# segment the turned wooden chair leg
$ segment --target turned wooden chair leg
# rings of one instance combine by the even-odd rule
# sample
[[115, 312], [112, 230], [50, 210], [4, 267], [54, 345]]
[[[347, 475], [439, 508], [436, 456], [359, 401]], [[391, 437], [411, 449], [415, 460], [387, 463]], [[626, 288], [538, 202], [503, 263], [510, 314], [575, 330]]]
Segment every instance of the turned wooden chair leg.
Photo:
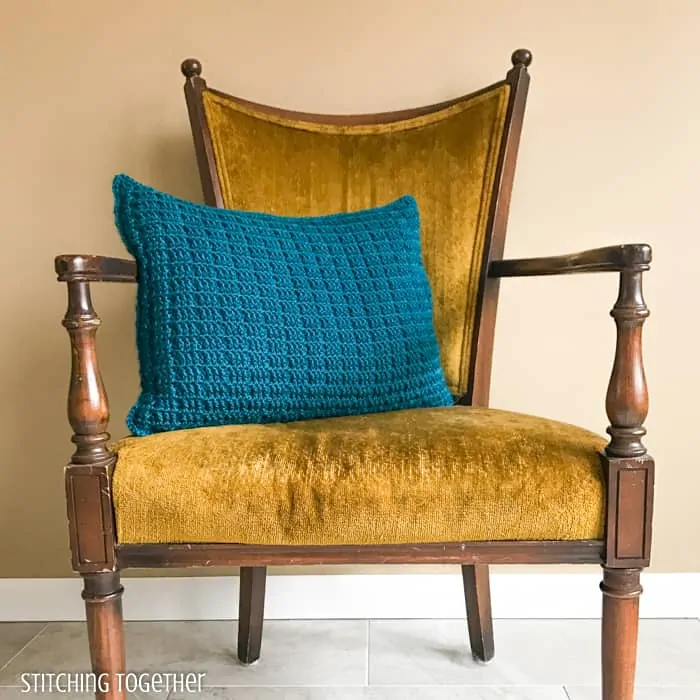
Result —
[[472, 654], [474, 658], [485, 663], [493, 659], [495, 653], [490, 593], [489, 570], [488, 565], [462, 565], [462, 573], [466, 605], [469, 637]]
[[123, 686], [125, 670], [125, 654], [121, 597], [123, 592], [118, 572], [83, 575], [84, 587], [82, 595], [85, 602], [88, 636], [92, 669], [97, 680], [96, 699], [101, 700], [124, 700], [127, 696]]
[[238, 657], [241, 663], [248, 665], [257, 661], [260, 657], [263, 627], [266, 574], [266, 567], [240, 567], [240, 586], [238, 640]]
[[602, 632], [602, 700], [634, 700], [635, 673], [637, 652], [639, 609], [639, 597], [642, 592], [639, 569], [605, 569], [601, 589], [603, 593]]

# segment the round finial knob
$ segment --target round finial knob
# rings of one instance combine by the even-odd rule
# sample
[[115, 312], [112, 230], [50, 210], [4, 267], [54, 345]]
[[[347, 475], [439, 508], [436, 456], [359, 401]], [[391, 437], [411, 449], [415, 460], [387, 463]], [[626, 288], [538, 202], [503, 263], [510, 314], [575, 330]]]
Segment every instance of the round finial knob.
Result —
[[183, 61], [181, 65], [181, 70], [184, 76], [189, 79], [201, 75], [202, 70], [202, 66], [200, 62], [196, 59], [192, 58], [188, 58]]
[[511, 59], [513, 66], [523, 65], [524, 67], [528, 67], [531, 63], [533, 57], [531, 51], [527, 49], [517, 49], [512, 53]]

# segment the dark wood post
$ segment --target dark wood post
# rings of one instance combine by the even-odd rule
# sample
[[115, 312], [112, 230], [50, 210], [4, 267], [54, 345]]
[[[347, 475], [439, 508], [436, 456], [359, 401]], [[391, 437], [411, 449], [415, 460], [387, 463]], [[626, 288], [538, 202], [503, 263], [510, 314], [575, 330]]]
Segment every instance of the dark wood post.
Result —
[[108, 401], [97, 360], [96, 335], [100, 320], [92, 306], [89, 281], [68, 281], [68, 307], [63, 323], [71, 338], [72, 362], [68, 402], [68, 419], [74, 431], [72, 439], [76, 449], [65, 472], [70, 537], [74, 570], [83, 573], [97, 573], [115, 570], [115, 543], [111, 491], [111, 475], [116, 457], [106, 448], [110, 437], [107, 431], [109, 416]]
[[605, 452], [612, 457], [631, 457], [643, 455], [647, 452], [640, 439], [647, 433], [643, 425], [648, 412], [648, 394], [642, 355], [642, 327], [649, 313], [642, 294], [642, 274], [647, 265], [640, 264], [621, 271], [618, 298], [611, 312], [617, 327], [617, 339], [615, 359], [606, 397], [606, 411], [611, 424], [607, 431], [612, 438]]
[[124, 700], [127, 696], [124, 686], [125, 662], [125, 651], [122, 616], [122, 598], [123, 588], [120, 584], [118, 572], [109, 573], [84, 575], [84, 588], [82, 596], [85, 602], [89, 645], [92, 669], [98, 682], [96, 696], [97, 700]]
[[[84, 596], [92, 669], [100, 681], [96, 698], [121, 700], [127, 696], [119, 681], [125, 671], [125, 658], [121, 598], [123, 590], [116, 564], [114, 525], [111, 492], [111, 480], [115, 457], [106, 446], [111, 436], [107, 431], [109, 416], [108, 401], [97, 360], [96, 335], [100, 320], [92, 305], [89, 282], [85, 280], [68, 281], [68, 307], [63, 323], [70, 336], [72, 359], [68, 404], [68, 418], [74, 432], [72, 439], [77, 448], [65, 470], [68, 513], [73, 568], [84, 576]], [[58, 260], [57, 271], [61, 272]]]
[[639, 598], [642, 592], [639, 569], [613, 569], [605, 568], [601, 589], [603, 593], [602, 634], [602, 700], [634, 700], [634, 692], [638, 636]]
[[184, 59], [181, 65], [181, 71], [186, 79], [184, 87], [184, 91], [192, 132], [199, 173], [205, 202], [211, 206], [224, 208], [224, 202], [217, 171], [215, 155], [203, 102], [202, 94], [207, 88], [207, 82], [201, 77], [202, 65], [196, 58]]
[[239, 614], [238, 633], [238, 659], [245, 665], [253, 664], [260, 659], [264, 616], [264, 608], [266, 581], [266, 567], [244, 567], [240, 568]]
[[490, 590], [490, 584], [489, 569], [487, 565], [464, 565], [461, 567], [467, 612], [468, 631], [472, 655], [474, 659], [484, 663], [490, 662], [495, 657], [495, 648]]
[[642, 275], [649, 267], [651, 252], [647, 245], [631, 251], [620, 273], [619, 296], [611, 312], [617, 327], [617, 341], [615, 359], [606, 398], [606, 409], [610, 424], [608, 431], [611, 438], [603, 456], [607, 490], [606, 544], [603, 581], [602, 644], [602, 700], [633, 700], [637, 649], [641, 569], [649, 564], [653, 497], [654, 463], [641, 440], [646, 433], [644, 425], [648, 410], [648, 394], [642, 356], [642, 327], [649, 313], [642, 294]]
[[109, 416], [108, 400], [98, 365], [96, 346], [96, 333], [101, 322], [92, 305], [90, 288], [88, 281], [72, 281], [67, 283], [68, 293], [68, 308], [62, 323], [69, 333], [72, 353], [72, 366], [67, 410], [69, 422], [74, 432], [72, 440], [76, 446], [76, 451], [71, 460], [71, 464], [96, 464], [111, 460], [111, 456], [106, 447], [110, 437], [107, 431]]

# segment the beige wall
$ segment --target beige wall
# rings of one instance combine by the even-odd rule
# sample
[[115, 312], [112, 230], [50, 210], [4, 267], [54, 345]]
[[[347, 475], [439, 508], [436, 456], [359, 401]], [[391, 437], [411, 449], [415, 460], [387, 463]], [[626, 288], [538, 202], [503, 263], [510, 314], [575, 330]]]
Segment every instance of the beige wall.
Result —
[[[0, 142], [2, 269], [0, 294], [4, 340], [0, 349], [0, 577], [57, 576], [69, 574], [61, 469], [71, 450], [63, 409], [69, 360], [67, 340], [59, 322], [64, 310], [64, 289], [53, 281], [52, 256], [62, 252], [124, 253], [111, 219], [110, 178], [120, 170], [182, 197], [200, 198], [178, 67], [184, 56], [200, 57], [211, 84], [250, 99], [308, 111], [346, 112], [391, 110], [445, 100], [503, 77], [511, 50], [522, 45], [534, 50], [533, 80], [514, 195], [507, 254], [515, 256], [563, 253], [612, 243], [646, 241], [654, 246], [655, 261], [645, 289], [652, 314], [646, 329], [646, 360], [651, 393], [648, 445], [658, 463], [655, 567], [656, 571], [700, 571], [700, 461], [697, 450], [699, 378], [697, 356], [700, 287], [697, 170], [700, 162], [698, 52], [700, 8], [696, 0], [593, 0], [578, 3], [549, 0], [469, 2], [462, 0], [325, 0], [209, 0], [205, 2], [113, 0], [4, 0], [0, 6]], [[602, 431], [606, 426], [603, 398], [613, 353], [613, 325], [607, 314], [615, 298], [616, 278], [607, 275], [504, 282], [498, 328], [492, 405], [556, 417]], [[133, 288], [113, 285], [94, 290], [104, 324], [99, 338], [113, 410], [113, 433], [122, 434], [124, 417], [138, 387], [132, 332]]]

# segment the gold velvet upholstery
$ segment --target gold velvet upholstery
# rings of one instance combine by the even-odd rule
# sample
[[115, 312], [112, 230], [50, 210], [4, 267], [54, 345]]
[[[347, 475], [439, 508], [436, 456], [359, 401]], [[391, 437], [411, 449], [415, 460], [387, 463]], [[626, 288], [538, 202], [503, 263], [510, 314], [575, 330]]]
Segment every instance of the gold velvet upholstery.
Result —
[[493, 196], [497, 162], [504, 126], [510, 87], [502, 83], [487, 91], [431, 113], [401, 121], [356, 125], [323, 124], [273, 115], [208, 89], [202, 96], [225, 207], [290, 215], [313, 215], [356, 210], [383, 204], [405, 194], [415, 195], [421, 215], [423, 256], [433, 293], [435, 327], [441, 350], [441, 359], [449, 386], [456, 395], [467, 391], [478, 290], [490, 206]]
[[[121, 543], [213, 542], [270, 545], [357, 545], [504, 540], [582, 540], [602, 538], [605, 499], [599, 454], [607, 440], [583, 429], [545, 419], [486, 408], [456, 406], [277, 424], [212, 427], [127, 438], [114, 447], [118, 453], [113, 489], [118, 539]], [[417, 199], [421, 215], [423, 256], [433, 292], [435, 325], [448, 384], [455, 394], [467, 392], [473, 351], [480, 277], [510, 91], [504, 82], [476, 95], [410, 118], [359, 118], [356, 124], [317, 121], [307, 116], [273, 112], [206, 88], [200, 95], [224, 207], [289, 215], [315, 215], [374, 207], [410, 193]]]
[[119, 455], [113, 483], [118, 539], [122, 543], [215, 542], [292, 545], [412, 543], [449, 541], [601, 539], [605, 496], [598, 453], [607, 440], [581, 428], [541, 418], [485, 408], [455, 406], [269, 425], [240, 425], [169, 432], [141, 438], [126, 438], [116, 446]]

